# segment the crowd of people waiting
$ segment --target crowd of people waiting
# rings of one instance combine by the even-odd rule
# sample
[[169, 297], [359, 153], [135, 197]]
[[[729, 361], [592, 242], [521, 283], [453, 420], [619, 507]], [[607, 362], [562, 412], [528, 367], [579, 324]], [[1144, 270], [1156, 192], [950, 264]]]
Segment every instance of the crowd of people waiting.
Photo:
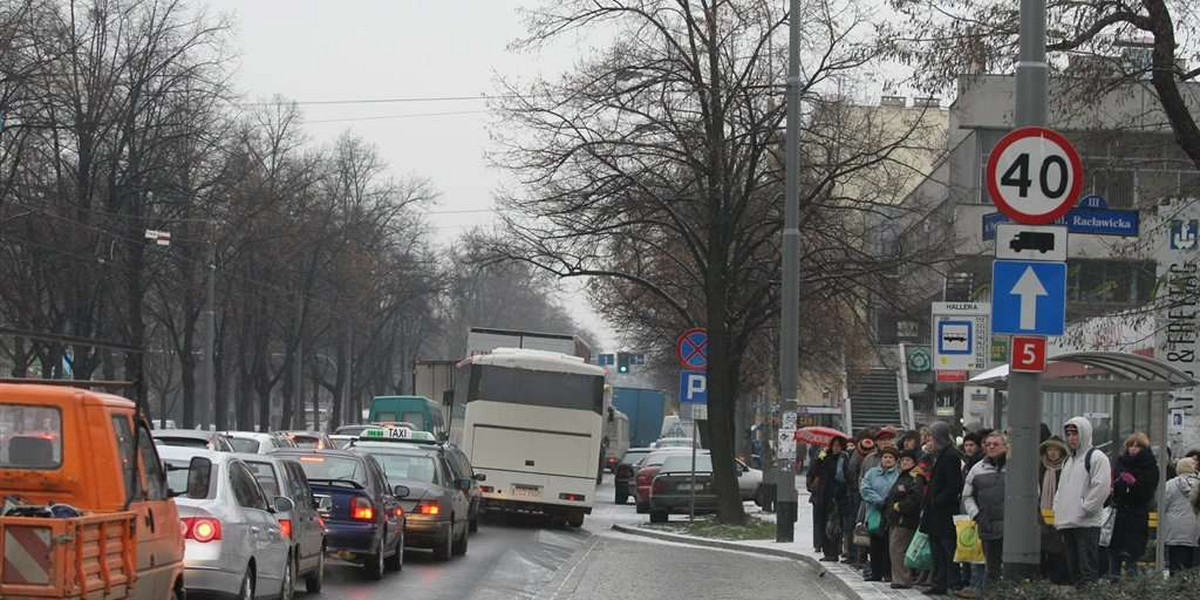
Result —
[[[987, 429], [965, 433], [957, 445], [946, 422], [936, 422], [927, 428], [901, 433], [891, 428], [861, 430], [854, 438], [836, 437], [810, 461], [807, 478], [813, 521], [813, 544], [826, 562], [842, 561], [862, 569], [864, 580], [889, 582], [894, 589], [917, 588], [932, 596], [953, 593], [960, 598], [975, 598], [1002, 575], [1005, 490], [1009, 444], [1006, 433]], [[1086, 586], [1101, 580], [1137, 574], [1149, 540], [1149, 523], [1159, 485], [1159, 466], [1146, 433], [1131, 434], [1114, 460], [1093, 445], [1091, 421], [1078, 416], [1065, 422], [1061, 438], [1042, 425], [1039, 478], [1039, 512], [1027, 518], [1038, 519], [1041, 527], [1041, 575], [1055, 583]], [[1158, 533], [1166, 543], [1166, 566], [1171, 574], [1200, 564], [1200, 450], [1192, 450], [1187, 456], [1169, 464]], [[959, 541], [957, 520], [969, 519], [982, 547], [982, 560], [955, 562]], [[906, 567], [906, 551], [919, 530], [927, 537], [933, 569], [917, 572]]]

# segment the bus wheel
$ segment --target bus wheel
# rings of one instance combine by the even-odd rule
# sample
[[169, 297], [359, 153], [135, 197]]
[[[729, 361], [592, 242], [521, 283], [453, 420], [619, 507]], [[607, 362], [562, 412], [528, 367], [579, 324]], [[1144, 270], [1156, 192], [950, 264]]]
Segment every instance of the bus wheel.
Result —
[[583, 525], [585, 516], [583, 512], [572, 512], [567, 515], [567, 522], [571, 527], [575, 528], [579, 528]]

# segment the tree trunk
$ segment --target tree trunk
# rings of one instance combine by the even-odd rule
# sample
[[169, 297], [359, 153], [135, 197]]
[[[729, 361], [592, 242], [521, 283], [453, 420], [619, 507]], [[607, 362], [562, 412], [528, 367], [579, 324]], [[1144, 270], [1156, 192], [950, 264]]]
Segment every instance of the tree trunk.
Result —
[[192, 429], [195, 425], [196, 393], [197, 389], [196, 374], [197, 361], [192, 351], [194, 340], [194, 327], [187, 327], [183, 333], [183, 348], [179, 349], [178, 358], [183, 396], [182, 427], [186, 429]]

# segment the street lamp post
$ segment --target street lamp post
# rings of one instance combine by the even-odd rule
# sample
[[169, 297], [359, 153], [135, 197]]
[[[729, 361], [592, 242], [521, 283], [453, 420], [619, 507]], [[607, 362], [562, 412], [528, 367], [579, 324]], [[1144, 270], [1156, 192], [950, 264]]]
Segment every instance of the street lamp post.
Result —
[[[789, 13], [789, 60], [786, 86], [785, 221], [782, 236], [782, 291], [779, 369], [783, 411], [793, 411], [797, 407], [799, 344], [799, 294], [800, 272], [799, 192], [798, 185], [801, 83], [800, 76], [801, 18], [801, 0], [790, 0]], [[792, 542], [794, 538], [794, 525], [797, 517], [798, 499], [795, 487], [795, 470], [780, 459], [776, 478], [777, 542]]]

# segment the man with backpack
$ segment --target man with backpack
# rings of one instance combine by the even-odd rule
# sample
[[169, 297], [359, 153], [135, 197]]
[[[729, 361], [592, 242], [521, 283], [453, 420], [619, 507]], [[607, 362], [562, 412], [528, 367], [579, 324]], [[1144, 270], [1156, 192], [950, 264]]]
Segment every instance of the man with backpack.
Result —
[[1062, 468], [1054, 501], [1055, 527], [1063, 534], [1069, 575], [1074, 585], [1083, 586], [1096, 582], [1099, 577], [1099, 550], [1100, 530], [1103, 523], [1103, 506], [1111, 491], [1111, 469], [1108, 457], [1092, 446], [1092, 425], [1086, 417], [1074, 417], [1065, 424], [1064, 431], [1070, 453]]

